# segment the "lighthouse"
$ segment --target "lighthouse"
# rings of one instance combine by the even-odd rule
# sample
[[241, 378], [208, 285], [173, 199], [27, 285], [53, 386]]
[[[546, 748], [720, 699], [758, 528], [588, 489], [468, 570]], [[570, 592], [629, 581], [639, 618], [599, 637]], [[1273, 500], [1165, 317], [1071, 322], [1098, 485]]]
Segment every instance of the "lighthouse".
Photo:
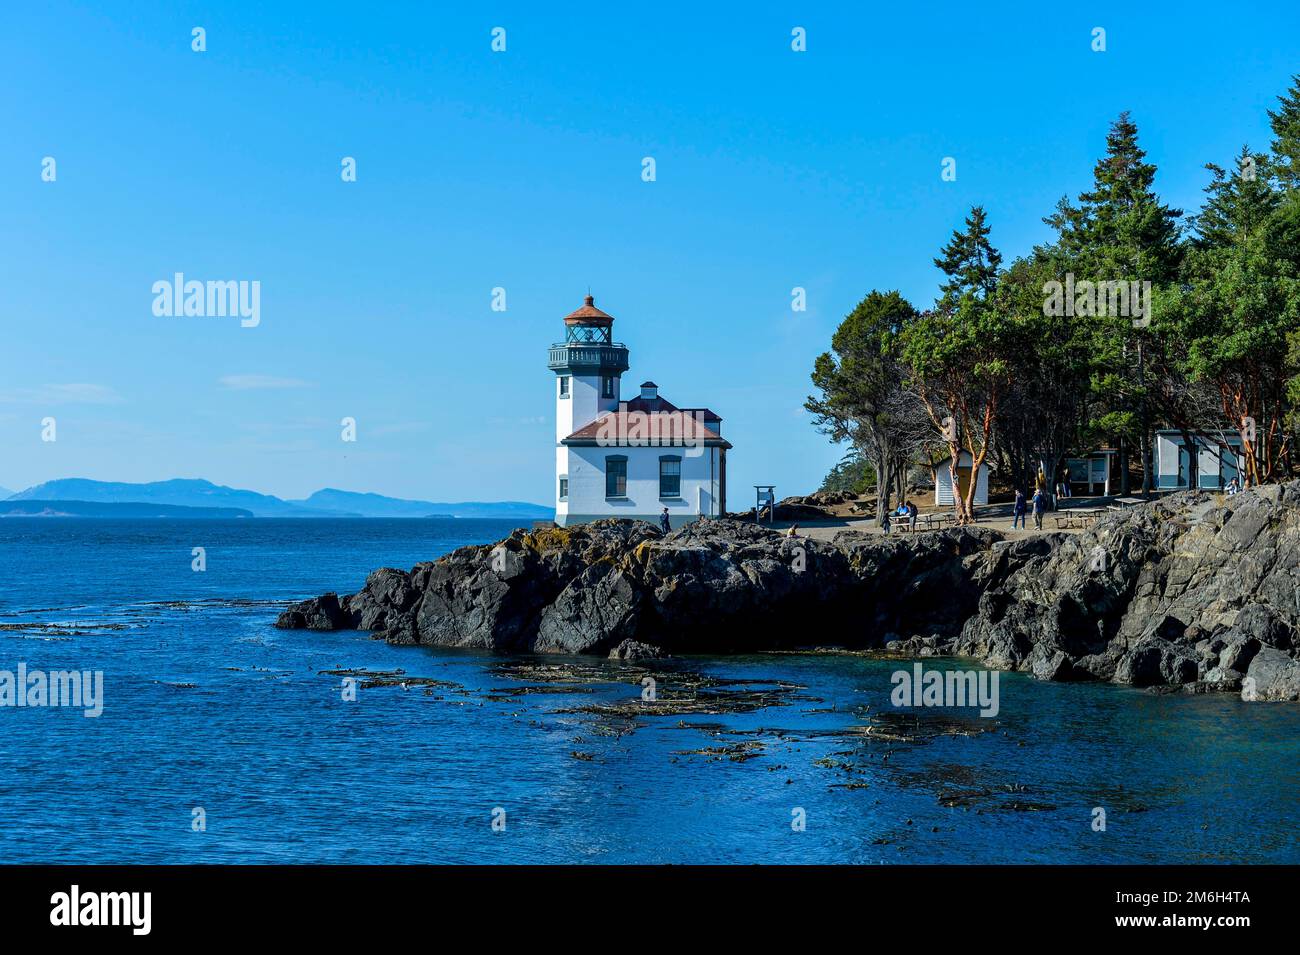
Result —
[[706, 407], [678, 408], [661, 396], [654, 381], [644, 381], [634, 399], [622, 400], [622, 375], [629, 370], [629, 349], [613, 339], [613, 317], [595, 306], [593, 297], [587, 294], [583, 305], [564, 318], [564, 341], [550, 345], [548, 366], [555, 376], [556, 428], [556, 523], [564, 527], [604, 517], [625, 517], [658, 523], [665, 509], [674, 528], [697, 518], [723, 515], [726, 504], [726, 453], [732, 446], [721, 437], [721, 417]]

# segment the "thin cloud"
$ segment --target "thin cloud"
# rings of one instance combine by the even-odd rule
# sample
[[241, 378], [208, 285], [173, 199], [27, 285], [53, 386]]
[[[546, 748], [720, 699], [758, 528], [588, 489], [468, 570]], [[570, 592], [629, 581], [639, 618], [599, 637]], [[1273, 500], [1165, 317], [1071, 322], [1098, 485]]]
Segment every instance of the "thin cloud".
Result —
[[63, 383], [61, 384], [46, 384], [36, 388], [23, 388], [0, 392], [0, 402], [52, 405], [61, 404], [119, 404], [125, 399], [109, 386], [90, 383]]
[[309, 383], [301, 379], [252, 374], [225, 375], [218, 379], [219, 384], [230, 390], [258, 390], [308, 388]]

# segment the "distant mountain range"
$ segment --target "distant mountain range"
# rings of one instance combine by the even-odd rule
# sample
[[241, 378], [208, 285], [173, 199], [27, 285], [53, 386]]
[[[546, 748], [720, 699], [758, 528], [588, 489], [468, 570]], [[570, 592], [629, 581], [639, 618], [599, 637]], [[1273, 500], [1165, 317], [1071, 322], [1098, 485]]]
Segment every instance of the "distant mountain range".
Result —
[[130, 519], [147, 518], [226, 519], [233, 518], [253, 518], [253, 514], [245, 509], [221, 507], [196, 507], [136, 502], [107, 503], [64, 500], [60, 501], [27, 499], [15, 501], [0, 501], [0, 518], [13, 517], [81, 517]]
[[136, 503], [194, 508], [233, 508], [258, 517], [387, 517], [416, 518], [438, 516], [532, 520], [553, 518], [553, 509], [525, 502], [434, 502], [398, 499], [371, 493], [352, 492], [328, 488], [316, 492], [304, 500], [288, 500], [248, 490], [226, 487], [201, 479], [181, 479], [144, 483], [106, 482], [87, 479], [70, 478], [46, 482], [0, 499], [6, 504], [14, 502], [72, 502], [113, 504]]

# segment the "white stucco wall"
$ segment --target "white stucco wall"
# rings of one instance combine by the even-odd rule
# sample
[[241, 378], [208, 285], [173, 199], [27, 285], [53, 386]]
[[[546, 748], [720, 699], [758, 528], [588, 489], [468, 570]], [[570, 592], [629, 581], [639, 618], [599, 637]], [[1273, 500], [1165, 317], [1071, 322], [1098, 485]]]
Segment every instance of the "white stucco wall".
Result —
[[[560, 446], [557, 450], [557, 475], [568, 475], [568, 500], [558, 500], [558, 479], [556, 521], [562, 526], [603, 517], [625, 517], [657, 522], [663, 508], [668, 507], [673, 526], [680, 526], [702, 513], [717, 517], [720, 452], [718, 448]], [[661, 499], [659, 495], [659, 462], [662, 454], [681, 457], [681, 492], [679, 498]], [[627, 485], [625, 498], [606, 499], [605, 458], [612, 455], [627, 456]]]
[[557, 443], [606, 412], [612, 411], [618, 408], [621, 383], [621, 376], [614, 376], [613, 398], [601, 398], [601, 378], [597, 376], [570, 376], [570, 395], [565, 398], [560, 398], [560, 375], [555, 375], [554, 390], [556, 402], [556, 439]]

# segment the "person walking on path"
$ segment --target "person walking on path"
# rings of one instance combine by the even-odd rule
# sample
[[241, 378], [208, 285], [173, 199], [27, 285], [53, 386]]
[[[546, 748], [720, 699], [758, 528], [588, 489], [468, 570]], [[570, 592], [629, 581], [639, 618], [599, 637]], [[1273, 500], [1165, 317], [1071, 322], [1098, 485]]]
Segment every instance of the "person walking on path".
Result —
[[1039, 487], [1036, 491], [1032, 500], [1032, 508], [1037, 531], [1042, 529], [1043, 515], [1046, 509], [1046, 495], [1043, 489]]
[[668, 508], [664, 506], [659, 521], [661, 529], [664, 534], [669, 534], [671, 527]]
[[1015, 501], [1013, 507], [1013, 530], [1018, 528], [1027, 530], [1027, 502], [1023, 489], [1017, 488], [1015, 494]]

